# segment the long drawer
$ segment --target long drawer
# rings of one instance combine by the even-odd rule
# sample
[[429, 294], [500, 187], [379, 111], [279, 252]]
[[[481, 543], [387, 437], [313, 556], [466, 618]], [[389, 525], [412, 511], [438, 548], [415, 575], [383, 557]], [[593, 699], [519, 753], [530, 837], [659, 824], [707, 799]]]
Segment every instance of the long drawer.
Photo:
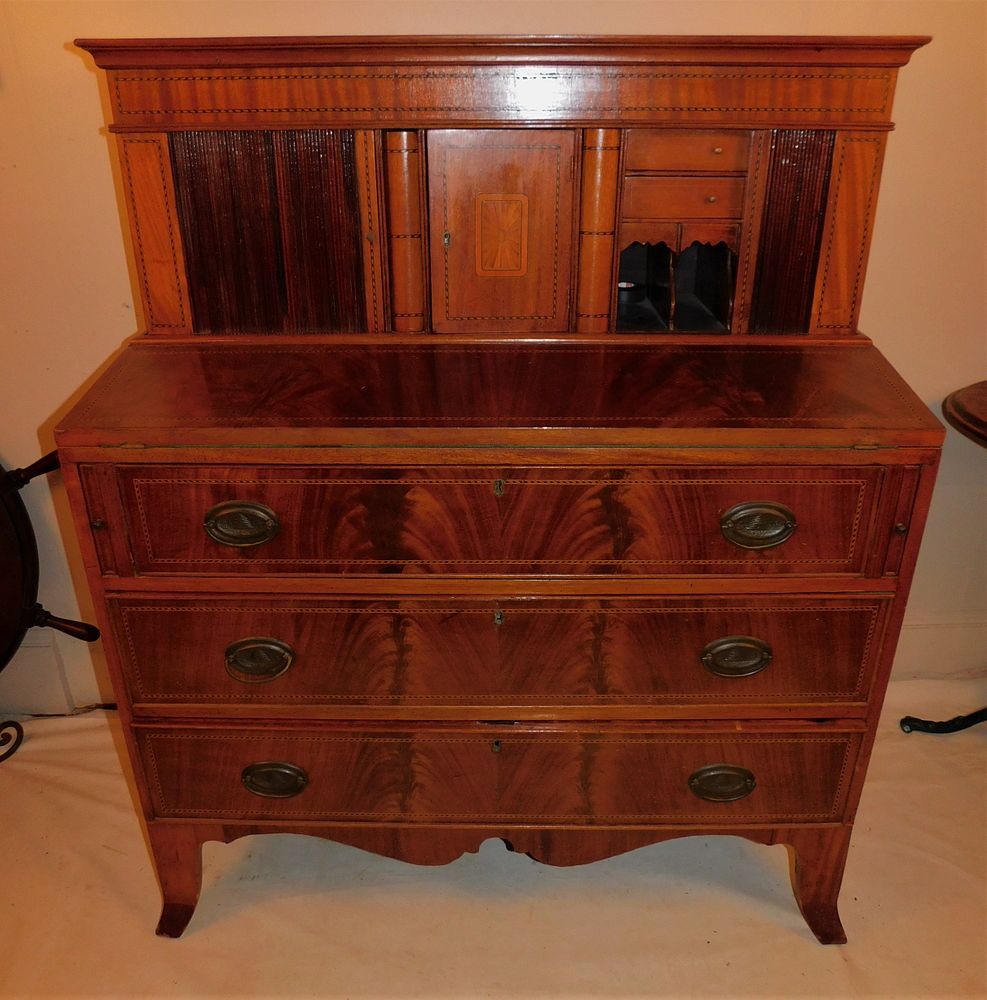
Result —
[[182, 599], [113, 596], [107, 601], [132, 702], [164, 713], [173, 704], [280, 706], [325, 705], [475, 708], [478, 713], [490, 706], [614, 706], [731, 705], [749, 715], [766, 705], [864, 702], [867, 698], [890, 597], [755, 597], [574, 600], [383, 599], [373, 600], [290, 598], [283, 596]]
[[576, 727], [475, 727], [471, 730], [416, 727], [395, 731], [363, 730], [341, 726], [302, 730], [136, 729], [156, 817], [357, 822], [456, 823], [508, 822], [554, 824], [829, 822], [840, 820], [861, 734], [841, 731], [755, 733], [662, 731], [644, 728], [596, 732]]
[[867, 553], [887, 547], [892, 526], [872, 524], [884, 470], [875, 466], [840, 468], [465, 468], [380, 469], [121, 465], [115, 470], [135, 572], [143, 574], [550, 574], [860, 573]]

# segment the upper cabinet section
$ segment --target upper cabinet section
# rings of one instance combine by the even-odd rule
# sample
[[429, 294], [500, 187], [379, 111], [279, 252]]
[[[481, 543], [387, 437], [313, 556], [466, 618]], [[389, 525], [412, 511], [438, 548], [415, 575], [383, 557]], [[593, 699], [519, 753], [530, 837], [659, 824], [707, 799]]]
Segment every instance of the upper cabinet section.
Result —
[[149, 330], [154, 333], [241, 334], [353, 333], [385, 330], [386, 300], [383, 284], [380, 221], [376, 184], [377, 138], [373, 132], [344, 129], [247, 129], [243, 130], [185, 130], [121, 135], [118, 145], [135, 261]]
[[78, 41], [106, 72], [138, 282], [149, 332], [160, 334], [304, 334], [421, 333], [510, 335], [790, 335], [837, 337], [855, 334], [897, 70], [926, 38], [350, 37]]

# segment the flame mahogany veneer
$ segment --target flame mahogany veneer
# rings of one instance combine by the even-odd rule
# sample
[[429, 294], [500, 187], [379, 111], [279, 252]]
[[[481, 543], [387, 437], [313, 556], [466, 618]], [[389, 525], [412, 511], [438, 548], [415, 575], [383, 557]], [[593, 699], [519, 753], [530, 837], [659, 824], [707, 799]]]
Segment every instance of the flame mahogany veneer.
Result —
[[[59, 426], [57, 439], [164, 901], [158, 933], [181, 935], [197, 904], [203, 842], [271, 832], [309, 833], [419, 864], [446, 864], [491, 837], [548, 864], [583, 864], [677, 836], [726, 833], [794, 850], [794, 893], [811, 929], [823, 943], [845, 941], [836, 898], [932, 489], [943, 429], [856, 326], [895, 78], [922, 38], [445, 38], [83, 40], [107, 76], [145, 330], [113, 359]], [[695, 316], [712, 295], [723, 334], [643, 333], [622, 315], [616, 280], [621, 252], [635, 242], [659, 244], [678, 277], [651, 273], [646, 281], [681, 300], [670, 316]], [[688, 274], [691, 243], [718, 245], [725, 271]]]

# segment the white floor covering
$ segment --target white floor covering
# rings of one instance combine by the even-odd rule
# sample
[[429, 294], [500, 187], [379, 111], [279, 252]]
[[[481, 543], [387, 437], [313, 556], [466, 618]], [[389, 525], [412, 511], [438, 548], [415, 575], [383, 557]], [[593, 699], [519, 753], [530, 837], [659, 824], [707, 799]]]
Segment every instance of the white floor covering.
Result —
[[493, 841], [448, 866], [422, 869], [316, 839], [281, 835], [206, 846], [203, 895], [186, 935], [176, 942], [153, 936], [160, 898], [118, 756], [119, 724], [113, 712], [27, 722], [25, 744], [0, 770], [0, 997], [284, 997], [395, 998], [786, 997], [987, 997], [987, 724], [953, 736], [904, 735], [896, 724], [902, 713], [946, 718], [987, 704], [987, 681], [899, 681], [892, 684], [852, 844], [840, 905], [849, 945], [820, 947], [801, 920], [790, 891], [785, 849], [760, 847], [735, 838], [694, 838], [657, 845], [593, 865], [563, 870], [541, 866]]

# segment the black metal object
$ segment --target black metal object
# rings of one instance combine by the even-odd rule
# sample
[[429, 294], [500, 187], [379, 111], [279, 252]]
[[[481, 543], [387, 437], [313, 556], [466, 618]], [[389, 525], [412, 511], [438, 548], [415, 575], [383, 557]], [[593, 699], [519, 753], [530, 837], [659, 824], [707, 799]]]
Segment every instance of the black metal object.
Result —
[[[0, 671], [8, 664], [20, 646], [28, 629], [32, 627], [50, 627], [83, 641], [92, 642], [99, 638], [99, 630], [92, 625], [54, 616], [38, 603], [39, 567], [37, 544], [30, 518], [18, 491], [36, 477], [59, 469], [58, 453], [53, 451], [24, 469], [5, 470], [0, 465]], [[23, 738], [23, 731], [18, 723], [11, 721], [0, 724], [0, 762], [14, 753]]]
[[24, 734], [23, 729], [19, 723], [13, 720], [8, 720], [0, 724], [0, 763], [14, 754], [22, 742]]
[[987, 721], [987, 707], [944, 721], [936, 721], [926, 720], [911, 716], [905, 716], [900, 721], [900, 727], [904, 732], [909, 733], [915, 731], [937, 734], [947, 734], [957, 732]]

